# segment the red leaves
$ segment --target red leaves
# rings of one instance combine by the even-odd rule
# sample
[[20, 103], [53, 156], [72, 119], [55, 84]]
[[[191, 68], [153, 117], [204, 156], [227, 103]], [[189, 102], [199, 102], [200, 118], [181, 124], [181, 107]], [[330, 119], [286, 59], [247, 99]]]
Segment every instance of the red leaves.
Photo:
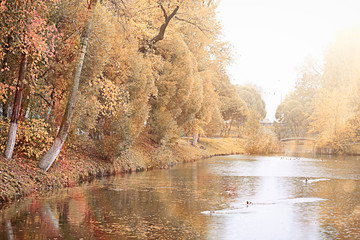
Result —
[[[39, 0], [35, 1], [23, 0], [18, 0], [14, 1], [3, 1], [0, 5], [0, 12], [4, 13], [0, 16], [0, 20], [5, 24], [0, 24], [0, 35], [3, 37], [12, 36], [11, 38], [13, 42], [9, 47], [11, 52], [15, 52], [19, 50], [35, 59], [34, 64], [38, 61], [43, 61], [47, 62], [49, 57], [54, 57], [55, 45], [56, 39], [60, 37], [55, 25], [49, 23], [48, 16], [49, 18], [49, 11], [53, 9], [51, 8], [58, 3], [58, 0], [49, 1]], [[2, 56], [5, 49], [0, 49], [0, 56]], [[49, 5], [53, 5], [50, 9]]]

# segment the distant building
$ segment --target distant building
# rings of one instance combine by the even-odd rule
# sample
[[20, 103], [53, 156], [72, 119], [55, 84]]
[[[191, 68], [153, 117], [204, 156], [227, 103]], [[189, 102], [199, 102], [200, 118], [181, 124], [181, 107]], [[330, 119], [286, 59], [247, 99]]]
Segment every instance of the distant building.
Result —
[[263, 119], [265, 120], [260, 120], [260, 125], [263, 126], [274, 126], [274, 123], [272, 122], [268, 119]]

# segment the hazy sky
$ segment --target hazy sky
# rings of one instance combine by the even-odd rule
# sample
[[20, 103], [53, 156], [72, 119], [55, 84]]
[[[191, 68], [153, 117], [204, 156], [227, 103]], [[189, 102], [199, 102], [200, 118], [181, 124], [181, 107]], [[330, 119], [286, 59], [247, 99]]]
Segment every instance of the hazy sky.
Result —
[[218, 12], [218, 16], [223, 26], [224, 39], [231, 42], [235, 60], [228, 70], [232, 83], [241, 84], [251, 83], [260, 86], [263, 90], [263, 97], [267, 106], [268, 118], [272, 120], [279, 102], [293, 89], [296, 78], [296, 68], [303, 63], [306, 57], [310, 55], [320, 59], [322, 54], [329, 42], [333, 40], [336, 31], [340, 29], [360, 22], [360, 0], [221, 0]]

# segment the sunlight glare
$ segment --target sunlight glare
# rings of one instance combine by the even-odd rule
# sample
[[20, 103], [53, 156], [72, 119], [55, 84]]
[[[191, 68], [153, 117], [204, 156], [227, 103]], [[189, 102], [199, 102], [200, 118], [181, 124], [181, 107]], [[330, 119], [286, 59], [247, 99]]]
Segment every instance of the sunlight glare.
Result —
[[360, 23], [360, 16], [357, 12], [360, 6], [360, 2], [352, 0], [334, 0], [330, 1], [322, 0], [287, 1], [282, 0], [221, 0], [218, 15], [223, 26], [224, 38], [232, 44], [234, 52], [234, 63], [227, 69], [233, 83], [242, 85], [250, 83], [260, 86], [263, 90], [262, 94], [267, 106], [268, 118], [273, 119], [277, 106], [294, 87], [296, 79], [296, 68], [303, 63], [305, 58], [310, 55], [317, 59], [322, 59], [323, 52], [334, 37], [337, 31]]

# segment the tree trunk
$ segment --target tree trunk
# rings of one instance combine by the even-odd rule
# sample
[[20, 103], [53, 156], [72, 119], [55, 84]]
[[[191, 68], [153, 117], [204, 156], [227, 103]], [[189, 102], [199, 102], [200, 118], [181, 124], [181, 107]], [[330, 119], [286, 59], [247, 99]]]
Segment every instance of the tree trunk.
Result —
[[233, 119], [231, 119], [230, 122], [227, 136], [229, 137], [230, 135], [231, 130], [233, 121]]
[[223, 137], [223, 134], [225, 130], [224, 131], [225, 127], [222, 127], [220, 133], [220, 137]]
[[27, 65], [27, 56], [26, 54], [22, 54], [18, 79], [17, 86], [16, 88], [14, 101], [10, 124], [8, 132], [8, 138], [4, 154], [4, 157], [9, 160], [12, 158], [14, 148], [16, 139], [16, 137], [18, 122], [20, 115], [21, 104], [24, 85], [24, 82]]
[[196, 132], [193, 136], [192, 145], [195, 146], [197, 145], [198, 139], [198, 135]]
[[[21, 122], [25, 121], [26, 117], [26, 113], [28, 109], [29, 103], [29, 99], [27, 98], [22, 98], [20, 111], [18, 120]], [[29, 96], [30, 92], [30, 89], [28, 87], [24, 86], [22, 95], [25, 96]]]
[[12, 113], [12, 109], [10, 105], [11, 104], [6, 104], [6, 118], [9, 119], [10, 119]]
[[6, 235], [8, 240], [13, 240], [15, 239], [14, 236], [13, 228], [10, 220], [7, 220], [3, 222], [3, 225], [5, 232]]
[[[179, 6], [176, 7], [169, 16], [167, 15], [166, 11], [162, 5], [161, 3], [160, 6], [162, 10], [164, 15], [165, 21], [160, 27], [159, 33], [152, 39], [146, 43], [147, 47], [152, 48], [154, 44], [162, 40], [163, 40], [167, 27], [172, 18], [176, 15], [179, 9]], [[146, 53], [147, 49], [145, 46], [143, 46], [139, 48], [139, 51], [143, 53]]]
[[92, 17], [97, 0], [92, 0], [89, 5], [89, 16], [85, 31], [83, 32], [82, 39], [81, 48], [77, 64], [75, 70], [73, 83], [70, 95], [68, 99], [66, 107], [61, 124], [59, 131], [52, 146], [48, 151], [42, 158], [39, 163], [39, 167], [45, 171], [49, 169], [61, 151], [62, 147], [66, 140], [70, 127], [72, 117], [73, 113], [73, 109], [75, 105], [78, 88], [85, 56], [87, 49], [90, 31], [92, 22]]

